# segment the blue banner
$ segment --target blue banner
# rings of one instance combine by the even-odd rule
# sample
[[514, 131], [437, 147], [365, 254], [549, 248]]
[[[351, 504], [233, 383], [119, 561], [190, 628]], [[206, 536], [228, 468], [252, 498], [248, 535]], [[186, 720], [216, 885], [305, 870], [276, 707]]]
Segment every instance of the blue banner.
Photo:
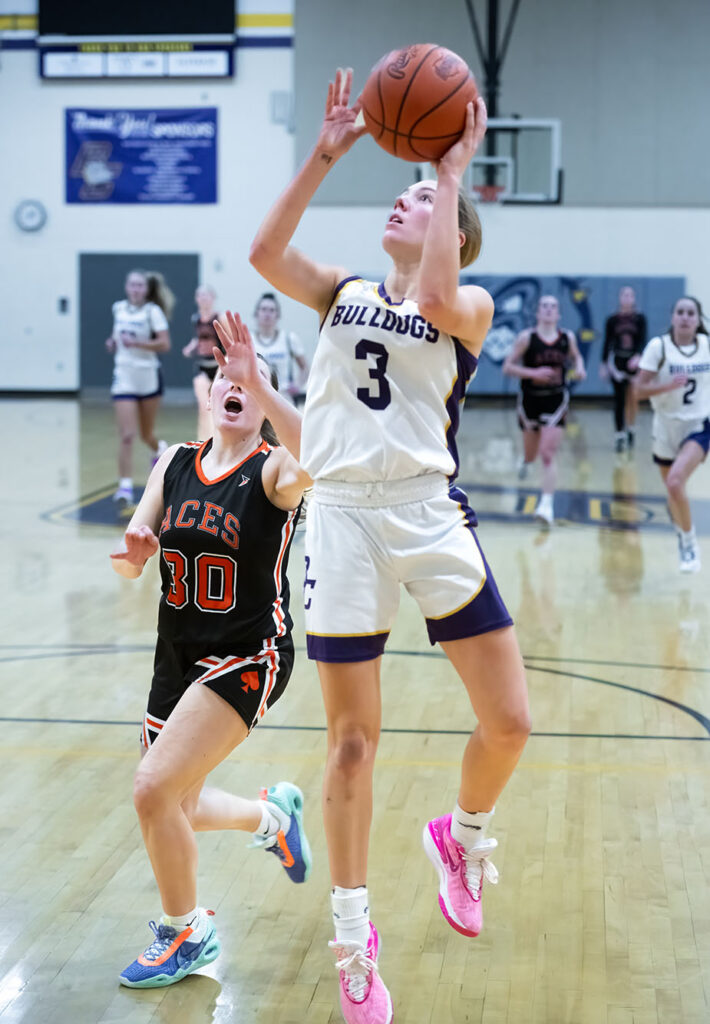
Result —
[[211, 204], [217, 202], [217, 108], [193, 109], [112, 109], [66, 109], [65, 114], [66, 138], [66, 203], [177, 204]]
[[649, 338], [668, 329], [673, 304], [685, 292], [685, 279], [681, 277], [649, 277], [631, 274], [625, 276], [503, 275], [478, 276], [464, 271], [460, 279], [463, 284], [476, 283], [489, 291], [495, 303], [493, 323], [484, 344], [477, 374], [469, 389], [473, 393], [505, 394], [518, 391], [520, 380], [502, 375], [502, 364], [519, 332], [535, 325], [537, 303], [542, 294], [553, 294], [560, 302], [560, 326], [575, 332], [587, 371], [587, 380], [575, 386], [575, 393], [593, 395], [611, 393], [611, 386], [599, 378], [599, 366], [604, 340], [606, 318], [616, 311], [619, 289], [627, 284], [635, 289], [638, 310], [646, 315]]

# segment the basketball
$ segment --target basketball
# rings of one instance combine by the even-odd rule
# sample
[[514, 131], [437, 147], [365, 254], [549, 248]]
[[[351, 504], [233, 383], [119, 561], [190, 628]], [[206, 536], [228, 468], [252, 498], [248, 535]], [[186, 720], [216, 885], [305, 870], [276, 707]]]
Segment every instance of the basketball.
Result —
[[365, 124], [377, 143], [390, 154], [411, 162], [436, 161], [456, 142], [464, 129], [467, 103], [478, 96], [475, 80], [466, 62], [452, 51], [435, 44], [416, 44], [389, 53], [378, 62], [370, 74], [360, 97]]

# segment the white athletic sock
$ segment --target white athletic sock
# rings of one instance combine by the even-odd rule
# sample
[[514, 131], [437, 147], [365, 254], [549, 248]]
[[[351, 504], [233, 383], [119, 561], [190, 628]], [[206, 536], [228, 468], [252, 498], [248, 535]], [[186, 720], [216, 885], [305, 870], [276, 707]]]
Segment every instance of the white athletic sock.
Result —
[[696, 541], [696, 534], [695, 529], [692, 525], [690, 531], [684, 531], [678, 528], [678, 532], [684, 546], [694, 545]]
[[332, 912], [336, 936], [336, 941], [357, 941], [366, 949], [369, 939], [369, 898], [367, 888], [363, 886], [351, 889], [337, 886], [332, 890], [331, 899]]
[[209, 928], [209, 919], [207, 914], [204, 909], [197, 907], [186, 915], [174, 916], [163, 915], [161, 919], [161, 923], [173, 927], [179, 934], [187, 928], [191, 928], [193, 933], [189, 938], [190, 942], [201, 942], [205, 937]]
[[261, 821], [254, 834], [262, 838], [268, 838], [275, 837], [280, 830], [287, 832], [289, 824], [288, 816], [278, 807], [269, 801], [261, 800]]
[[487, 812], [465, 812], [458, 803], [452, 813], [451, 830], [451, 836], [467, 850], [471, 850], [480, 844], [486, 837], [486, 832], [494, 812], [495, 808]]
[[132, 478], [120, 478], [119, 483], [119, 489], [124, 489], [133, 490], [133, 483]]

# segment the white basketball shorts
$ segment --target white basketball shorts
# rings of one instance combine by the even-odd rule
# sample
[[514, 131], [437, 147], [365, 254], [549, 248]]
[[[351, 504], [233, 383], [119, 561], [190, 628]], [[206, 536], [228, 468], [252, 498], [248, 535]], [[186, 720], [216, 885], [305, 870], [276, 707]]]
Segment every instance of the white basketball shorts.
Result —
[[431, 643], [465, 638], [512, 625], [512, 620], [502, 600], [473, 530], [476, 520], [463, 491], [449, 485], [444, 475], [430, 475], [376, 484], [351, 484], [316, 480], [308, 510], [305, 545], [306, 567], [304, 590], [308, 657], [325, 662], [355, 662], [381, 656], [398, 608], [400, 583], [404, 585], [423, 613]]
[[652, 452], [654, 461], [662, 465], [670, 465], [676, 458], [683, 444], [689, 440], [697, 441], [707, 454], [710, 443], [710, 420], [706, 419], [689, 420], [673, 418], [656, 413], [653, 417], [652, 436]]
[[113, 376], [111, 388], [111, 395], [114, 400], [127, 399], [141, 400], [162, 395], [163, 391], [162, 377], [159, 365], [153, 366], [139, 367], [124, 364], [115, 366]]

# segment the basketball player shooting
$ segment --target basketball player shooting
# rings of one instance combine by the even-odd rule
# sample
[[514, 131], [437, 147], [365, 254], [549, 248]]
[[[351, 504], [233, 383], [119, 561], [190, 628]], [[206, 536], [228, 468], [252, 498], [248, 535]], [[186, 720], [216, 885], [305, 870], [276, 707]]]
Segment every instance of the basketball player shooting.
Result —
[[486, 109], [482, 99], [466, 104], [464, 131], [436, 163], [436, 179], [410, 184], [396, 197], [381, 243], [393, 262], [383, 282], [363, 280], [345, 268], [318, 263], [291, 245], [291, 238], [318, 187], [335, 164], [363, 134], [359, 102], [349, 106], [353, 72], [339, 70], [329, 86], [324, 120], [313, 151], [268, 213], [251, 247], [250, 262], [279, 290], [319, 313], [322, 326], [311, 372], [300, 447], [300, 463], [315, 483], [306, 529], [306, 631], [309, 657], [317, 662], [329, 728], [323, 804], [331, 874], [335, 960], [339, 974], [341, 1008], [347, 1024], [390, 1024], [393, 1002], [377, 968], [379, 936], [370, 919], [366, 874], [373, 798], [372, 778], [381, 720], [380, 675], [382, 655], [397, 609], [401, 582], [419, 604], [431, 643], [439, 643], [463, 682], [479, 722], [463, 753], [459, 796], [454, 810], [424, 825], [422, 842], [439, 878], [438, 903], [448, 923], [461, 934], [475, 937], [482, 927], [482, 882], [498, 880], [489, 855], [497, 844], [487, 833], [496, 801], [520, 757], [530, 729], [525, 675], [511, 620], [474, 534], [475, 516], [464, 493], [456, 487], [458, 410], [494, 314], [491, 296], [479, 286], [459, 286], [459, 269], [476, 259], [482, 242], [477, 213], [459, 184], [486, 130]]

